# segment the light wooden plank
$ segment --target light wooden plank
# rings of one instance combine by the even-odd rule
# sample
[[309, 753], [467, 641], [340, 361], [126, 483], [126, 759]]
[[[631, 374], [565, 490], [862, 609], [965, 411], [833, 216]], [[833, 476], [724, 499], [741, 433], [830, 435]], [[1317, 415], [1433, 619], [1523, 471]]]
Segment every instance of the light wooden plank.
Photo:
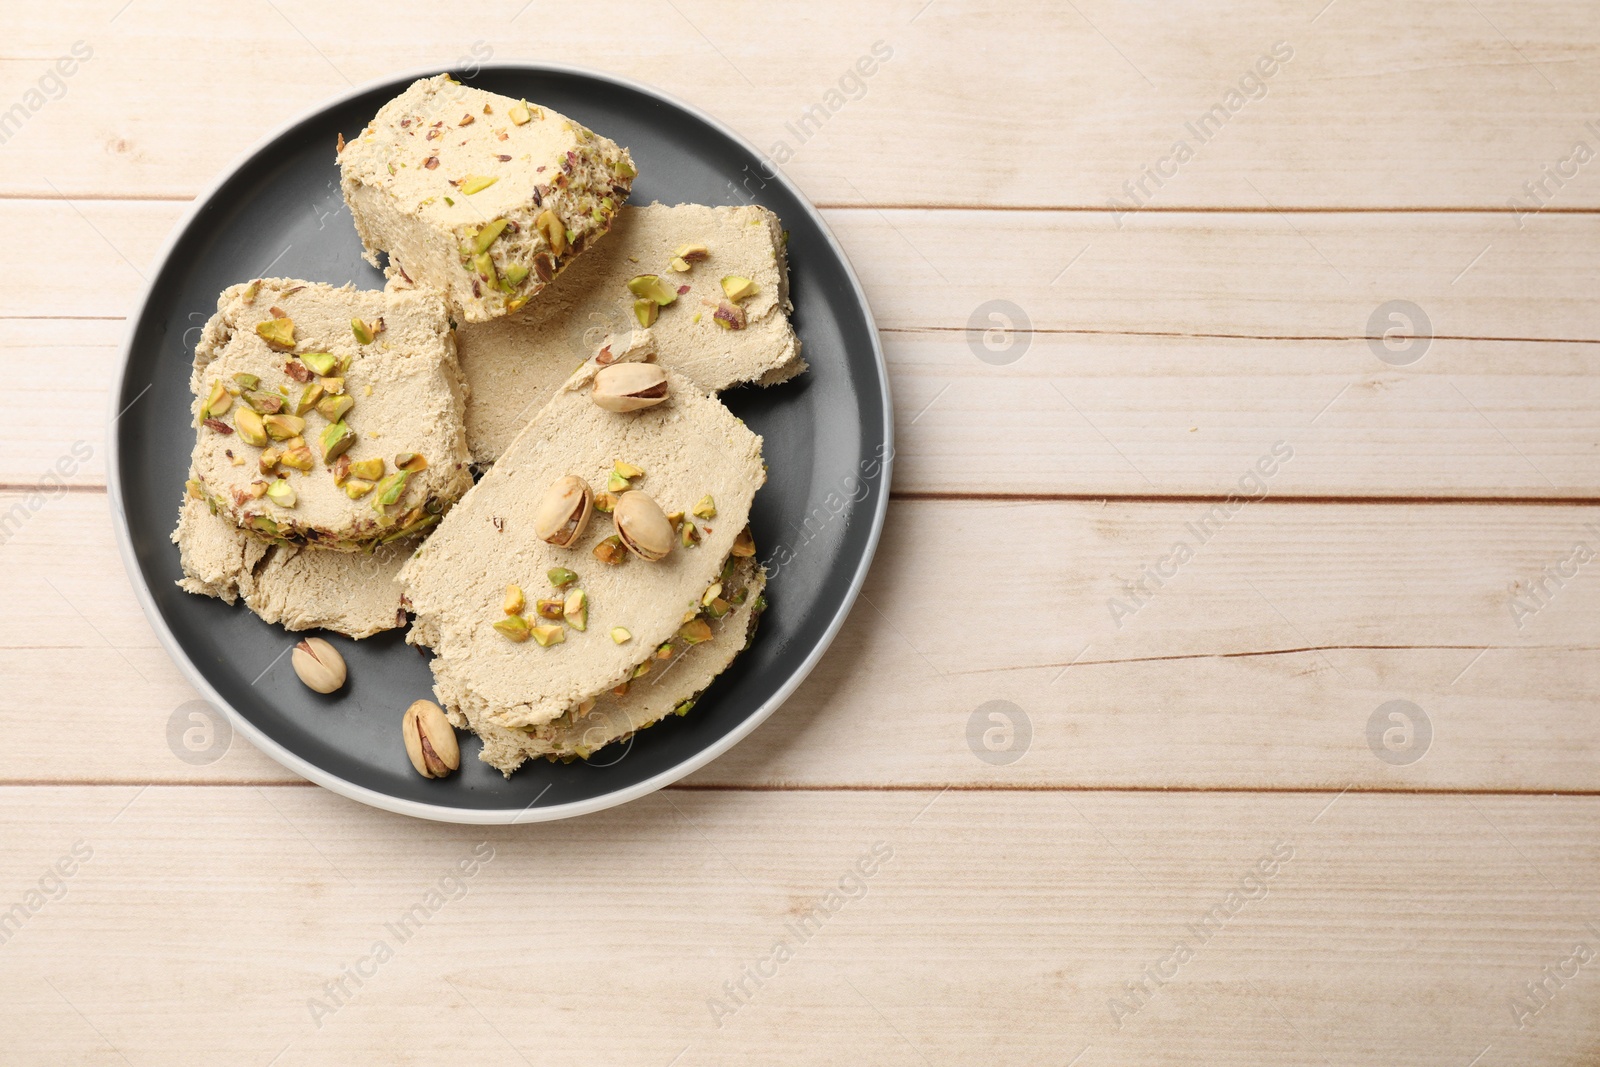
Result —
[[[1285, 216], [1230, 213], [1149, 214], [1116, 229], [1109, 213], [1016, 212], [838, 209], [824, 212], [861, 277], [881, 329], [973, 330], [972, 344], [982, 347], [982, 331], [998, 324], [979, 311], [990, 300], [1007, 300], [1021, 309], [1023, 331], [1284, 339], [1364, 339], [1409, 326], [1373, 313], [1394, 299], [1419, 305], [1435, 338], [1531, 339], [1600, 342], [1600, 324], [1586, 280], [1600, 273], [1600, 215], [1545, 215], [1519, 233], [1503, 215], [1380, 213]], [[125, 316], [144, 290], [144, 274], [187, 205], [157, 202], [0, 200], [0, 223], [17, 238], [0, 249], [0, 273], [11, 282], [0, 295], [0, 316]], [[39, 271], [36, 249], [51, 246], [56, 270]], [[60, 274], [94, 277], [95, 285], [59, 285]], [[1431, 348], [1410, 370], [1429, 369]], [[1015, 348], [990, 355], [998, 361], [1011, 356]]]
[[[719, 116], [773, 157], [815, 198], [834, 203], [1104, 206], [1132, 181], [1158, 206], [1502, 206], [1583, 140], [1596, 146], [1594, 99], [1600, 87], [1600, 33], [1582, 5], [1553, 0], [1483, 0], [1471, 5], [1397, 5], [1374, 0], [1256, 0], [1230, 5], [1226, 19], [1201, 0], [1147, 7], [1089, 0], [1075, 5], [904, 0], [883, 7], [828, 0], [765, 18], [706, 0], [674, 4], [626, 0], [607, 8], [608, 24], [639, 32], [598, 32], [588, 9], [517, 10], [521, 5], [469, 5], [451, 9], [447, 25], [424, 0], [391, 3], [378, 21], [351, 7], [290, 0], [260, 7], [100, 2], [19, 11], [1, 72], [5, 103], [23, 102], [31, 113], [7, 144], [3, 191], [189, 196], [267, 131], [356, 84], [406, 69], [521, 58], [598, 67], [655, 84]], [[94, 50], [57, 99], [25, 96], [77, 40]], [[1583, 169], [1552, 196], [1558, 207], [1600, 206], [1600, 183]], [[1257, 62], [1274, 50], [1293, 57], [1252, 85]], [[888, 58], [867, 78], [849, 79], [875, 46]], [[1215, 106], [1227, 120], [1193, 132]], [[1178, 140], [1194, 157], [1173, 164]]]
[[[898, 431], [895, 488], [901, 493], [1224, 495], [1280, 440], [1294, 450], [1267, 483], [1273, 497], [1321, 496], [1600, 497], [1600, 345], [1436, 340], [1423, 367], [1385, 368], [1362, 341], [1279, 341], [1035, 335], [1016, 364], [997, 367], [977, 360], [960, 334], [925, 331], [885, 334]], [[32, 485], [64, 461], [70, 485], [103, 485], [106, 396], [124, 324], [97, 320], [13, 320], [0, 344], [0, 373], [14, 385], [3, 404], [7, 447], [0, 451], [0, 484]]]
[[[862, 602], [812, 679], [765, 727], [693, 781], [738, 786], [926, 785], [1064, 787], [1600, 789], [1600, 727], [1591, 711], [1600, 694], [1600, 601], [1594, 596], [1595, 564], [1573, 557], [1577, 542], [1600, 550], [1600, 510], [1562, 507], [1246, 505], [1159, 588], [1148, 580], [1142, 602], [1121, 587], [1164, 558], [1206, 516], [1207, 504], [991, 504], [938, 501], [896, 504]], [[193, 695], [154, 640], [122, 576], [99, 497], [71, 494], [46, 503], [0, 550], [0, 664], [13, 682], [0, 696], [0, 723], [10, 740], [0, 759], [4, 780], [228, 781], [288, 778], [240, 740], [221, 762], [199, 768], [181, 762], [167, 745], [166, 720]], [[1400, 763], [1381, 755], [1390, 700], [1415, 703], [1432, 728], [1430, 742], [1390, 738]], [[1537, 599], [1530, 589], [1548, 566], [1576, 571], [1559, 589], [1551, 577]], [[61, 734], [84, 739], [69, 764], [58, 757]], [[1008, 701], [1013, 735], [984, 706]], [[808, 566], [807, 545], [793, 545], [793, 572]], [[49, 709], [52, 730], [35, 728], [41, 709]], [[0, 493], [0, 516], [18, 497]], [[771, 596], [784, 598], [781, 567]]]
[[[1559, 988], [1543, 971], [1596, 944], [1597, 798], [1280, 795], [665, 793], [601, 815], [558, 825], [482, 829], [411, 823], [308, 789], [8, 788], [8, 847], [0, 860], [8, 903], [19, 900], [76, 841], [93, 853], [0, 953], [0, 987], [12, 1009], [8, 1064], [213, 1063], [230, 1058], [292, 1066], [357, 1062], [740, 1064], [761, 1062], [985, 1063], [1172, 1064], [1175, 1053], [1208, 1063], [1544, 1064], [1582, 1062], [1600, 1038], [1600, 988], [1583, 962]], [[1549, 981], [1548, 1005], [1518, 1023], [1510, 1002], [1536, 981]], [[432, 890], [439, 893], [406, 931], [395, 925]], [[837, 903], [795, 930], [831, 890]], [[724, 982], [749, 990], [735, 1009]], [[340, 995], [324, 988], [358, 967]], [[743, 970], [765, 969], [759, 988]]]

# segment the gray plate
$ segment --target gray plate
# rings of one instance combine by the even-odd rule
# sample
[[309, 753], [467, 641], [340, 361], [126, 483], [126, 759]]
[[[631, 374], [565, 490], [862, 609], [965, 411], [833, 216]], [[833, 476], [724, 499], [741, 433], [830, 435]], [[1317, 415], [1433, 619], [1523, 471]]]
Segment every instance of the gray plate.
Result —
[[205, 698], [227, 712], [234, 728], [285, 766], [338, 793], [391, 811], [446, 821], [496, 823], [558, 819], [632, 800], [682, 777], [731, 747], [792, 694], [839, 629], [865, 577], [887, 509], [892, 432], [886, 371], [872, 317], [853, 271], [819, 215], [789, 182], [765, 169], [759, 154], [718, 122], [654, 91], [599, 73], [533, 65], [497, 64], [455, 75], [467, 84], [549, 105], [629, 147], [640, 171], [631, 202], [759, 203], [776, 211], [788, 231], [794, 319], [812, 370], [794, 382], [767, 390], [747, 388], [723, 394], [728, 406], [764, 438], [770, 479], [756, 499], [751, 526], [772, 574], [768, 609], [752, 646], [692, 710], [596, 754], [593, 763], [528, 763], [508, 781], [477, 759], [478, 741], [463, 734], [462, 771], [444, 781], [425, 781], [410, 767], [397, 725], [409, 702], [432, 694], [427, 661], [395, 632], [359, 642], [325, 634], [347, 658], [351, 682], [334, 697], [317, 696], [299, 683], [284, 652], [294, 640], [244, 608], [181, 592], [179, 554], [170, 542], [192, 446], [187, 381], [194, 344], [223, 287], [267, 274], [380, 289], [382, 274], [367, 265], [338, 189], [335, 136], [355, 137], [381, 105], [422, 73], [362, 88], [290, 124], [252, 151], [199, 200], [169, 242], [125, 342], [111, 438], [110, 495], [124, 561], [148, 616], [168, 651]]

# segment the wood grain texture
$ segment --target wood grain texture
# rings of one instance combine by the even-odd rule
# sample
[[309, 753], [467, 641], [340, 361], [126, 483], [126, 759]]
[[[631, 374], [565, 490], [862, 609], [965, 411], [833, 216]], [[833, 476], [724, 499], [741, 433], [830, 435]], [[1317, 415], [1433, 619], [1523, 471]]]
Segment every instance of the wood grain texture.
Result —
[[409, 822], [302, 788], [9, 788], [0, 797], [31, 810], [0, 860], [9, 906], [77, 843], [93, 853], [4, 946], [0, 985], [11, 1008], [8, 1064], [214, 1063], [228, 1058], [299, 1066], [359, 1062], [547, 1064], [948, 1063], [1230, 1063], [1551, 1064], [1587, 1063], [1600, 1043], [1600, 987], [1584, 964], [1537, 1014], [1514, 1016], [1511, 1000], [1597, 936], [1595, 798], [1290, 795], [660, 793], [626, 808], [563, 824], [482, 830]]
[[[75, 0], [8, 9], [0, 65], [0, 628], [0, 992], [6, 1004], [5, 1064], [639, 1063], [645, 1067], [778, 1063], [1579, 1065], [1599, 1058], [1600, 601], [1591, 550], [1600, 551], [1600, 178], [1575, 149], [1600, 150], [1600, 19], [1564, 0], [1170, 2], [901, 0], [878, 6], [830, 0], [773, 12], [703, 0], [622, 0], [606, 9], [556, 4], [383, 5]], [[719, 117], [772, 155], [824, 211], [865, 285], [884, 336], [898, 419], [896, 501], [865, 592], [831, 651], [791, 701], [741, 745], [674, 788], [581, 821], [483, 830], [404, 821], [309, 786], [240, 740], [206, 767], [175, 758], [167, 723], [195, 695], [156, 643], [114, 551], [103, 487], [107, 394], [123, 332], [158, 250], [195, 195], [263, 134], [358, 81], [491, 59], [586, 64], [658, 85]], [[1293, 50], [1250, 100], [1226, 96], [1274, 46]], [[62, 83], [40, 82], [77, 41], [93, 55]], [[1390, 328], [1427, 335], [1407, 363], [1378, 341]], [[880, 60], [859, 85], [840, 79], [879, 42]], [[1202, 136], [1188, 128], [1220, 103], [1229, 117]], [[890, 853], [868, 878], [850, 875], [875, 846]], [[794, 955], [752, 980], [782, 939]], [[831, 887], [844, 902], [806, 920]]]
[[[903, 502], [893, 508], [878, 561], [844, 633], [803, 689], [750, 739], [690, 781], [730, 787], [1309, 788], [1600, 791], [1600, 728], [1590, 711], [1600, 696], [1600, 604], [1594, 596], [1595, 564], [1573, 565], [1576, 577], [1531, 588], [1581, 542], [1600, 552], [1600, 510], [1537, 507], [1248, 504], [1201, 545], [1187, 524], [1205, 521], [1203, 504]], [[0, 660], [18, 681], [0, 695], [0, 725], [13, 739], [0, 756], [0, 780], [253, 781], [291, 779], [241, 740], [218, 763], [196, 768], [174, 758], [165, 732], [169, 715], [195, 696], [156, 643], [120, 571], [98, 495], [66, 494], [44, 502], [0, 549], [0, 605]], [[1374, 754], [1370, 721], [1392, 699], [1415, 703], [1431, 723], [1432, 743], [1415, 763], [1388, 764]], [[1013, 763], [986, 763], [970, 730], [991, 701], [1008, 701], [1029, 722]], [[1170, 577], [1130, 594], [1122, 585], [1161, 563], [1184, 538], [1195, 551]], [[57, 756], [57, 734], [28, 728], [46, 705], [60, 730], [84, 739], [67, 766]], [[807, 544], [794, 544], [793, 572], [807, 566]], [[21, 496], [0, 494], [1, 517]], [[781, 568], [770, 595], [785, 596]]]
[[[13, 44], [0, 64], [7, 100], [20, 99], [77, 40], [94, 50], [57, 100], [45, 97], [10, 140], [0, 189], [8, 193], [189, 196], [267, 131], [351, 86], [412, 69], [457, 66], [491, 58], [594, 66], [652, 83], [717, 115], [778, 161], [814, 199], [832, 203], [1103, 206], [1133, 181], [1157, 207], [1486, 207], [1498, 209], [1586, 138], [1600, 85], [1600, 36], [1583, 6], [1554, 0], [1477, 0], [1470, 4], [1399, 5], [1373, 0], [1254, 0], [1230, 5], [1225, 17], [1203, 0], [1165, 3], [1156, 18], [1147, 6], [1092, 0], [1074, 4], [903, 0], [880, 6], [833, 0], [771, 14], [739, 13], [711, 0], [625, 0], [608, 8], [608, 20], [639, 34], [597, 33], [588, 8], [551, 6], [534, 13], [517, 3], [460, 6], [439, 27], [436, 8], [419, 0], [386, 5], [384, 19], [369, 18], [358, 6], [289, 1], [200, 12], [191, 5], [94, 0], [15, 15]], [[1585, 170], [1553, 192], [1554, 207], [1600, 207], [1600, 184]], [[1277, 48], [1293, 53], [1270, 77], [1250, 82], [1259, 59]], [[875, 44], [891, 56], [867, 77], [847, 80]], [[1171, 153], [1181, 139], [1194, 155], [1178, 165]], [[1158, 188], [1144, 168], [1167, 174]]]

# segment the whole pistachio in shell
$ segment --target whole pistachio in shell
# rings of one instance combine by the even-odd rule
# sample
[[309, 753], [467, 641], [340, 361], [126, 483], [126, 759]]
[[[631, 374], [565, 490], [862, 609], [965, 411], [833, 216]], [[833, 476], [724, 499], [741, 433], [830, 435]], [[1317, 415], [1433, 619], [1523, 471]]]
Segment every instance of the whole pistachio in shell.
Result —
[[460, 754], [456, 735], [444, 713], [436, 704], [426, 700], [417, 700], [409, 706], [403, 716], [404, 743], [411, 762], [418, 773], [428, 778], [444, 778], [460, 767]]
[[593, 490], [585, 480], [574, 475], [568, 475], [553, 483], [545, 493], [535, 517], [535, 533], [541, 540], [559, 547], [570, 547], [584, 532], [593, 511]]
[[665, 372], [658, 364], [631, 362], [610, 365], [596, 372], [591, 395], [596, 404], [606, 410], [616, 412], [631, 412], [659, 404], [668, 397], [668, 385]]
[[675, 540], [674, 531], [664, 512], [652, 497], [638, 490], [631, 490], [620, 495], [612, 512], [617, 534], [623, 545], [633, 554], [647, 561], [654, 562], [663, 559], [672, 551]]
[[295, 647], [291, 655], [292, 666], [298, 677], [310, 688], [317, 692], [326, 694], [334, 692], [343, 686], [347, 677], [346, 664], [339, 652], [326, 640], [314, 637], [302, 640]]

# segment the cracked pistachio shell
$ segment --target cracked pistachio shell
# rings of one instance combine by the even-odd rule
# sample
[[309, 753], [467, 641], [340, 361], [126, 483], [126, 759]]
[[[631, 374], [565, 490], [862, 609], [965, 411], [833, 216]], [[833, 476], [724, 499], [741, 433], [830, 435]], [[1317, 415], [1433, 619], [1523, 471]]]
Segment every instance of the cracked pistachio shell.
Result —
[[426, 700], [418, 700], [409, 706], [403, 717], [404, 742], [409, 759], [419, 774], [428, 778], [444, 778], [460, 767], [460, 754], [456, 735], [444, 713], [436, 704]]
[[591, 517], [593, 508], [593, 491], [586, 481], [574, 475], [568, 475], [553, 483], [545, 493], [535, 517], [535, 533], [541, 540], [559, 547], [569, 547], [581, 536]]
[[675, 539], [671, 523], [655, 500], [641, 491], [635, 490], [621, 494], [613, 511], [613, 518], [618, 536], [622, 544], [633, 554], [644, 560], [654, 562], [665, 558], [672, 551]]
[[293, 669], [302, 682], [315, 691], [324, 694], [335, 692], [344, 685], [347, 677], [347, 667], [340, 653], [328, 642], [320, 638], [307, 638], [297, 643], [291, 656]]
[[606, 410], [616, 412], [630, 412], [653, 406], [664, 401], [668, 394], [668, 385], [665, 371], [658, 364], [629, 362], [610, 365], [597, 372], [594, 378], [591, 396], [595, 404]]

